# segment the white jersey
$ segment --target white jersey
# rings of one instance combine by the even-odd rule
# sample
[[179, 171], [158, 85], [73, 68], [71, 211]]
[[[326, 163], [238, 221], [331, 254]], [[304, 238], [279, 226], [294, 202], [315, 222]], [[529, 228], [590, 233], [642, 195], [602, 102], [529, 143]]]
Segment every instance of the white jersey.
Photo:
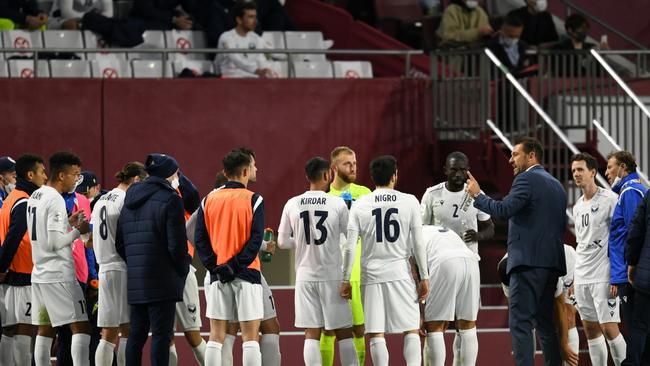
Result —
[[564, 285], [564, 288], [567, 289], [573, 285], [575, 278], [576, 253], [576, 250], [572, 246], [564, 244], [564, 250], [566, 266], [567, 273], [564, 276], [560, 277]]
[[99, 199], [94, 207], [91, 217], [92, 230], [93, 234], [93, 247], [97, 261], [100, 267], [99, 271], [103, 272], [111, 270], [126, 271], [126, 264], [116, 251], [115, 244], [115, 239], [118, 220], [123, 206], [126, 193], [123, 189], [115, 188], [101, 197]]
[[53, 251], [48, 249], [47, 243], [51, 232], [58, 232], [64, 235], [70, 230], [64, 197], [56, 190], [48, 185], [43, 185], [32, 194], [28, 201], [27, 212], [27, 225], [32, 247], [33, 269], [31, 279], [33, 283], [52, 283], [76, 281], [72, 250], [72, 239], [66, 247]]
[[459, 235], [447, 228], [436, 226], [424, 225], [422, 231], [423, 240], [426, 244], [428, 267], [431, 273], [444, 261], [454, 258], [464, 258], [479, 261], [480, 257], [468, 248], [464, 241], [460, 237]]
[[340, 236], [346, 232], [348, 221], [348, 208], [342, 199], [328, 194], [322, 191], [308, 191], [300, 195], [292, 198], [284, 206], [278, 233], [292, 233], [296, 248], [295, 256], [296, 276], [296, 281], [315, 281], [342, 280], [341, 250], [339, 244]]
[[610, 225], [614, 209], [617, 203], [617, 196], [614, 192], [599, 187], [597, 192], [589, 201], [585, 201], [584, 195], [579, 198], [573, 208], [573, 214], [577, 244], [576, 253], [575, 284], [581, 284], [604, 282], [610, 282], [610, 264], [608, 254], [608, 242]]
[[[473, 206], [471, 201], [465, 211], [462, 204], [466, 194], [464, 189], [458, 192], [451, 192], [446, 187], [446, 182], [443, 182], [427, 189], [422, 198], [421, 202], [422, 220], [424, 225], [435, 225], [449, 228], [462, 237], [463, 233], [469, 230], [478, 231], [478, 221], [486, 221], [490, 219], [490, 215], [479, 210]], [[478, 242], [474, 241], [465, 244], [474, 252], [478, 254]]]
[[[218, 54], [215, 61], [217, 66], [224, 77], [258, 77], [254, 72], [260, 68], [270, 68], [270, 64], [263, 53], [224, 53]], [[248, 49], [253, 50], [266, 48], [265, 44], [262, 38], [253, 31], [248, 32], [245, 36], [240, 36], [234, 28], [221, 34], [219, 38], [218, 45], [218, 49]]]
[[[422, 225], [419, 204], [415, 196], [386, 188], [378, 188], [373, 192], [358, 199], [351, 208], [348, 226], [347, 247], [354, 241], [350, 239], [357, 236], [361, 237], [362, 244], [361, 261], [361, 284], [369, 284], [411, 279], [409, 258], [413, 253], [420, 268], [421, 278], [428, 278], [428, 269], [426, 265], [426, 252], [422, 238]], [[350, 270], [344, 264], [344, 271]], [[350, 274], [344, 272], [344, 277]]]

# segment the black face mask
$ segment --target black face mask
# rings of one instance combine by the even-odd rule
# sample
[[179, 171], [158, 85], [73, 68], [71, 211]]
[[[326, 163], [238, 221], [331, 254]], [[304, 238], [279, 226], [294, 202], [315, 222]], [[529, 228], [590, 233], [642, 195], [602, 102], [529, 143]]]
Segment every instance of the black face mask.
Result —
[[573, 36], [572, 36], [576, 41], [580, 42], [584, 42], [587, 36], [587, 31], [573, 31]]

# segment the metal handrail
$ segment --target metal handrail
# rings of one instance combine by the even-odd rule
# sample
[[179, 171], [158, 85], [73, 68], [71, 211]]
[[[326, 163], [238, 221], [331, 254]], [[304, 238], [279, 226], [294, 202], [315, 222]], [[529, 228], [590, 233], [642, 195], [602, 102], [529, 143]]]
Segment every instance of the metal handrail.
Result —
[[[621, 147], [613, 138], [604, 128], [601, 123], [597, 119], [593, 119], [592, 122], [593, 124], [600, 133], [604, 135], [605, 139], [613, 146], [615, 150], [620, 151], [624, 150]], [[637, 173], [647, 186], [650, 186], [650, 182], [647, 176], [642, 172], [637, 165]]]
[[620, 38], [633, 45], [643, 50], [649, 49], [642, 44], [636, 41], [631, 37], [627, 35], [622, 32], [596, 16], [590, 13], [586, 10], [573, 2], [568, 0], [560, 0], [564, 4], [567, 9], [572, 8], [591, 20], [597, 23], [606, 29], [610, 32], [615, 34]]
[[514, 148], [513, 144], [494, 123], [494, 122], [487, 118], [486, 123], [495, 134], [504, 144], [508, 149], [512, 151]]
[[[504, 73], [507, 79], [515, 88], [524, 99], [531, 105], [544, 121], [570, 150], [575, 154], [580, 152], [577, 148], [568, 138], [551, 118], [522, 86], [510, 72], [489, 49], [485, 49], [484, 51], [493, 64]], [[596, 178], [603, 187], [610, 188], [609, 183], [598, 173]]]

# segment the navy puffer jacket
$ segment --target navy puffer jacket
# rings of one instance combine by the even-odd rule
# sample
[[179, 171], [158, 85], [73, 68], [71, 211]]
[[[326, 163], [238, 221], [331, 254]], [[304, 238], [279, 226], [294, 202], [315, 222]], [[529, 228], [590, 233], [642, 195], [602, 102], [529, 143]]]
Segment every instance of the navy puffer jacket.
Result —
[[151, 176], [141, 183], [136, 183], [128, 189], [118, 223], [116, 238], [116, 248], [127, 264], [128, 286], [128, 304], [141, 304], [165, 301], [182, 301], [182, 294], [191, 259], [188, 254], [183, 205], [182, 200], [166, 179]]
[[636, 267], [633, 286], [639, 291], [650, 294], [650, 191], [648, 191], [644, 199], [637, 209], [629, 229], [627, 239], [627, 243], [625, 251], [625, 259], [628, 264]]

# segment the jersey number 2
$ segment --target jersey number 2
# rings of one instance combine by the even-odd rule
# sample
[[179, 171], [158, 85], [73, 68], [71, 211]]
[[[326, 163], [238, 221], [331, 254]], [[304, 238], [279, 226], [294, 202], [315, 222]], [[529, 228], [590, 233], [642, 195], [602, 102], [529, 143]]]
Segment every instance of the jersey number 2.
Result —
[[[327, 229], [324, 225], [325, 220], [328, 216], [328, 211], [314, 211], [314, 216], [319, 218], [318, 222], [316, 223], [315, 228], [320, 232], [320, 236], [318, 239], [314, 238], [314, 245], [322, 245], [327, 239], [328, 234]], [[310, 220], [309, 211], [303, 211], [300, 213], [300, 217], [303, 221], [305, 236], [306, 243], [307, 245], [311, 244], [311, 237]]]

